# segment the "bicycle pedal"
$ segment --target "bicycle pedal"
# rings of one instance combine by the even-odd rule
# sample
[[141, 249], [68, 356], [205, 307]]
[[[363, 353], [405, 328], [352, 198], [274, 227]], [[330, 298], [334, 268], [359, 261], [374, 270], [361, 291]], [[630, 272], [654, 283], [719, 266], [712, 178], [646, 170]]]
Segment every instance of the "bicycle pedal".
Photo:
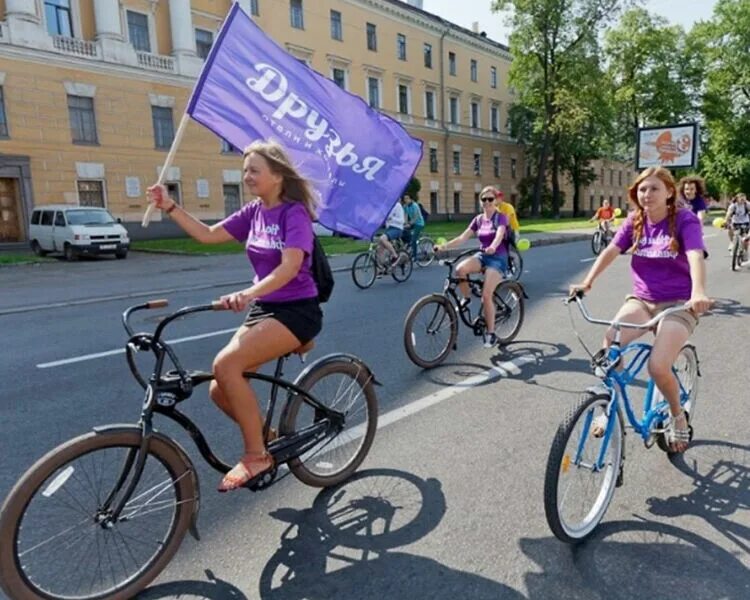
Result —
[[274, 482], [277, 472], [277, 468], [274, 467], [269, 470], [262, 473], [256, 477], [248, 481], [244, 486], [254, 492], [261, 491], [269, 487]]

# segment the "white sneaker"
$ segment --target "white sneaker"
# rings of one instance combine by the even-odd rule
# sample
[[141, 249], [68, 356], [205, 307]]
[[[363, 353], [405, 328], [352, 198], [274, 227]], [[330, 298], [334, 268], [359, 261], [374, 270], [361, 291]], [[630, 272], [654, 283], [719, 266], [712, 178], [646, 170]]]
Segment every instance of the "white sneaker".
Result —
[[485, 333], [484, 338], [484, 344], [483, 344], [485, 348], [492, 348], [497, 345], [497, 337], [494, 332], [489, 334], [489, 335]]

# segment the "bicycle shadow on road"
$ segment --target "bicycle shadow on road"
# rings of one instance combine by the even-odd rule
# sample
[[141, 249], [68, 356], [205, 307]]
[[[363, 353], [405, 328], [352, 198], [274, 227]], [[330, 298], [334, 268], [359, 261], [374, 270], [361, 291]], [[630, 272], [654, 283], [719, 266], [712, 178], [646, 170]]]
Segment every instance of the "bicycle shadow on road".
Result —
[[728, 298], [715, 298], [715, 303], [709, 312], [704, 317], [716, 316], [721, 317], [742, 317], [750, 315], [750, 307], [734, 299]]
[[526, 582], [530, 600], [546, 600], [553, 598], [628, 600], [635, 598], [657, 598], [661, 600], [682, 600], [686, 598], [741, 600], [748, 598], [750, 587], [747, 569], [736, 556], [703, 537], [684, 529], [657, 521], [647, 520], [636, 515], [632, 521], [614, 521], [602, 524], [587, 541], [577, 546], [569, 546], [552, 537], [537, 539], [524, 538], [520, 542], [521, 549], [541, 567], [541, 572], [527, 573]]
[[680, 471], [692, 478], [694, 490], [689, 493], [662, 499], [654, 497], [648, 499], [649, 511], [655, 515], [669, 517], [689, 515], [700, 517], [713, 527], [745, 553], [750, 555], [750, 527], [737, 522], [738, 517], [750, 518], [750, 446], [719, 440], [696, 440], [685, 453], [674, 458], [673, 463]]
[[310, 509], [300, 510], [286, 508], [273, 511], [270, 516], [290, 524], [281, 536], [280, 545], [264, 568], [260, 578], [260, 597], [264, 599], [360, 600], [390, 598], [429, 598], [439, 600], [453, 600], [457, 594], [480, 600], [498, 599], [523, 600], [523, 595], [504, 585], [480, 576], [450, 568], [432, 559], [393, 550], [418, 541], [438, 526], [447, 509], [440, 482], [435, 479], [422, 479], [409, 473], [393, 469], [372, 469], [360, 472], [343, 485], [319, 493]]
[[206, 573], [207, 581], [180, 581], [161, 584], [148, 588], [139, 594], [135, 596], [135, 600], [155, 600], [171, 598], [188, 598], [193, 597], [208, 600], [248, 600], [248, 597], [232, 584], [217, 578], [211, 570], [207, 568]]

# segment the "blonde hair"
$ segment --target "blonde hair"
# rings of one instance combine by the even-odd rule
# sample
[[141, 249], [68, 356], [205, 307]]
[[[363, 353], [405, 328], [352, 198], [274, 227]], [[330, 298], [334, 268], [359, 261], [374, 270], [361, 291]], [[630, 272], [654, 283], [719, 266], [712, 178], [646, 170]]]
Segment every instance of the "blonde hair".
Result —
[[312, 220], [317, 219], [317, 199], [308, 181], [297, 172], [283, 148], [278, 142], [271, 140], [258, 140], [253, 142], [244, 149], [243, 160], [252, 153], [256, 154], [265, 159], [273, 173], [282, 177], [282, 188], [281, 193], [283, 197], [291, 201], [300, 202], [304, 205]]
[[486, 192], [490, 191], [491, 192], [494, 199], [498, 199], [497, 198], [498, 189], [495, 186], [491, 185], [487, 185], [481, 190], [480, 195], [480, 199]]
[[633, 183], [628, 189], [628, 195], [635, 207], [636, 211], [633, 221], [633, 244], [630, 250], [635, 251], [638, 247], [639, 242], [642, 236], [644, 219], [644, 210], [638, 201], [637, 192], [638, 188], [642, 181], [650, 177], [654, 176], [661, 180], [665, 185], [670, 194], [667, 200], [668, 214], [669, 223], [668, 228], [670, 239], [670, 250], [674, 252], [678, 252], [680, 247], [676, 235], [676, 217], [677, 209], [676, 200], [677, 190], [675, 181], [670, 171], [663, 167], [650, 167], [641, 172], [637, 177]]

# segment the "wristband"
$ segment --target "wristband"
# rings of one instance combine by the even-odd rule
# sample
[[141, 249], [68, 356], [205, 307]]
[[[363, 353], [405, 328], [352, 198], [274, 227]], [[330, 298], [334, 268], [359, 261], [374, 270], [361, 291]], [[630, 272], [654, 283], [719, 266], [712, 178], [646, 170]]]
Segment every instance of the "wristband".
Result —
[[176, 208], [177, 204], [177, 203], [173, 201], [173, 205], [169, 208], [164, 211], [166, 215], [167, 214], [170, 214]]

